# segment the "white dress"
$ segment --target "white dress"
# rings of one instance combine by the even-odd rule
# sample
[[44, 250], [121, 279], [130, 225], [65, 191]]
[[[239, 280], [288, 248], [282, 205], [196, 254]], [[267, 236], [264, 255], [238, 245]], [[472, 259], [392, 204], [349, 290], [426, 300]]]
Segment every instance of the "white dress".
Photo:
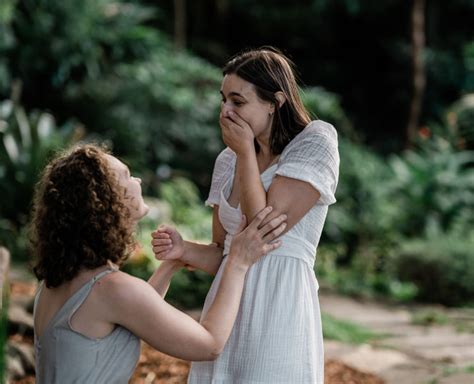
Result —
[[[292, 228], [281, 238], [283, 245], [263, 258], [249, 269], [237, 318], [230, 337], [222, 353], [217, 360], [209, 362], [194, 362], [187, 382], [191, 384], [223, 383], [227, 384], [286, 383], [298, 384], [313, 383], [322, 384], [324, 379], [324, 364], [322, 330], [318, 294], [318, 285], [313, 269], [318, 244], [329, 206], [336, 201], [334, 195], [338, 181], [339, 165], [337, 134], [332, 125], [319, 120], [312, 122], [289, 143], [281, 154], [279, 161], [261, 174], [261, 180], [267, 191], [274, 176], [279, 175], [307, 182], [320, 192], [321, 197], [315, 206]], [[231, 240], [240, 222], [241, 213], [240, 207], [234, 208], [228, 204], [227, 200], [231, 192], [237, 155], [227, 147], [219, 155], [216, 160], [209, 197], [205, 204], [219, 206], [219, 218], [226, 232], [224, 255], [228, 253]], [[215, 296], [227, 258], [225, 256], [207, 296], [203, 310], [206, 313]], [[296, 205], [299, 197], [294, 196]]]

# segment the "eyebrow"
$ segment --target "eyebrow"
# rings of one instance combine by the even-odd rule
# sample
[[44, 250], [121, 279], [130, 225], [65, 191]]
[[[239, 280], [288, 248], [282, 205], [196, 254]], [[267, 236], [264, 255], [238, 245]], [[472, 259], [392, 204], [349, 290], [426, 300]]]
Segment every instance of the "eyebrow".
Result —
[[[237, 92], [230, 92], [228, 96], [228, 97], [237, 96], [242, 98], [246, 100], [246, 98], [241, 94]], [[220, 93], [224, 98], [225, 96], [221, 89], [220, 92]]]

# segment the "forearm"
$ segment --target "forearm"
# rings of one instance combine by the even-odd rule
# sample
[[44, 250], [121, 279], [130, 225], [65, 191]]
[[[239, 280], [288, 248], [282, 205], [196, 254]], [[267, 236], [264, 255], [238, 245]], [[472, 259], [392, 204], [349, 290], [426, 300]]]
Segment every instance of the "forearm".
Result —
[[261, 181], [255, 150], [253, 148], [244, 155], [237, 157], [237, 176], [239, 177], [240, 191], [240, 202], [242, 213], [246, 215], [248, 222], [250, 222], [267, 204], [267, 194]]
[[169, 287], [171, 279], [174, 273], [181, 269], [182, 264], [174, 261], [162, 261], [160, 265], [149, 279], [148, 283], [164, 298]]
[[201, 322], [202, 326], [207, 329], [215, 341], [217, 351], [222, 350], [230, 334], [237, 315], [244, 285], [245, 277], [248, 267], [239, 266], [234, 261], [230, 254], [229, 259], [225, 267], [218, 291], [211, 307]]
[[184, 242], [185, 251], [181, 261], [185, 264], [206, 272], [212, 275], [216, 274], [222, 261], [223, 255], [223, 248], [213, 245], [208, 245], [195, 243], [188, 241]]

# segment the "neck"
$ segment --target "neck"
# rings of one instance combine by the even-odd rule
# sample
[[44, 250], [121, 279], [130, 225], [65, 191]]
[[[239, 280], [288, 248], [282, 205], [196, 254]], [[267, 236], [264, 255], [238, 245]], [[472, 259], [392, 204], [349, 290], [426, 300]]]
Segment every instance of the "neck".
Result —
[[273, 156], [270, 145], [270, 139], [271, 129], [268, 129], [260, 135], [261, 136], [256, 137], [256, 140], [259, 145], [260, 149], [258, 156], [262, 158], [271, 159]]

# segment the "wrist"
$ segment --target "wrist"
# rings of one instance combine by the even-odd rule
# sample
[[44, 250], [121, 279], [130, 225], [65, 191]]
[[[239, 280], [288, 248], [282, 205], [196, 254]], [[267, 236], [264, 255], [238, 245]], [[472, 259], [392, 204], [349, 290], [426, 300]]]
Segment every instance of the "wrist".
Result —
[[187, 256], [190, 254], [189, 250], [192, 245], [192, 243], [188, 241], [183, 241], [183, 252], [180, 258], [179, 259], [182, 263], [186, 264], [190, 264], [190, 258]]
[[244, 261], [235, 253], [231, 250], [228, 255], [228, 258], [226, 266], [228, 268], [241, 273], [246, 274], [246, 273], [250, 267], [250, 264], [249, 264]]
[[255, 148], [254, 141], [253, 139], [250, 141], [244, 141], [239, 148], [235, 151], [237, 156], [242, 157], [246, 157], [250, 156], [255, 155]]
[[185, 265], [182, 261], [177, 259], [178, 260], [167, 260], [161, 261], [160, 266], [160, 267], [170, 271], [173, 273], [178, 271], [179, 270]]

